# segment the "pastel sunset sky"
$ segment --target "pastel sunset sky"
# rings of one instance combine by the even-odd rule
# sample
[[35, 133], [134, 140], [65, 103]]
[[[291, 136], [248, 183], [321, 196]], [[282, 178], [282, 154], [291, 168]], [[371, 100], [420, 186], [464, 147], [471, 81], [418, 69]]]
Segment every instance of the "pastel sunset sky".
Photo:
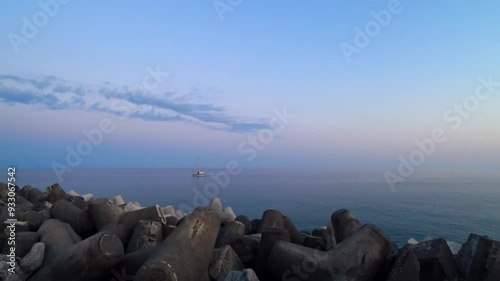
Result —
[[[197, 155], [202, 167], [224, 167], [228, 161], [235, 160], [245, 167], [380, 169], [395, 169], [400, 155], [406, 158], [417, 148], [416, 142], [431, 138], [433, 130], [441, 128], [448, 138], [426, 157], [423, 169], [497, 171], [500, 167], [500, 26], [498, 1], [324, 1], [146, 1], [5, 1], [0, 1], [0, 151], [2, 167], [49, 168], [56, 162], [67, 165], [68, 150], [85, 152], [76, 168], [108, 168], [191, 167]], [[102, 139], [94, 134], [94, 143], [86, 136], [101, 129]], [[82, 142], [92, 145], [88, 154]], [[103, 132], [100, 127], [103, 123], [111, 131]]]

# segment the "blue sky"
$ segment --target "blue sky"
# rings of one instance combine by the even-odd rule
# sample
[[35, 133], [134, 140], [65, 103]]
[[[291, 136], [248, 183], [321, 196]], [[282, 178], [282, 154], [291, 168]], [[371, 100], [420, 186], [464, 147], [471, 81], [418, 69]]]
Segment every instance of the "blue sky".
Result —
[[[222, 167], [231, 159], [249, 167], [304, 167], [389, 169], [397, 167], [399, 154], [405, 157], [415, 150], [415, 140], [426, 139], [435, 128], [444, 128], [449, 138], [424, 163], [425, 168], [480, 170], [498, 170], [500, 147], [499, 116], [500, 88], [478, 106], [456, 131], [451, 129], [452, 121], [442, 118], [445, 111], [474, 94], [482, 76], [500, 82], [500, 49], [498, 12], [500, 5], [497, 1], [392, 1], [316, 1], [311, 3], [302, 1], [151, 1], [146, 3], [134, 1], [4, 1], [0, 3], [0, 116], [5, 121], [0, 124], [4, 136], [0, 141], [1, 164], [30, 168], [50, 168], [54, 162], [65, 164], [68, 151], [87, 139], [82, 132], [98, 129], [101, 120], [110, 120], [114, 128], [77, 164], [78, 168], [107, 167], [190, 167], [198, 154], [206, 167]], [[378, 29], [363, 48], [356, 45], [357, 28], [364, 30], [375, 20], [374, 13], [391, 16], [385, 23], [378, 22]], [[249, 162], [249, 139], [272, 130], [273, 140], [255, 147], [256, 157]], [[295, 116], [280, 132], [270, 121], [284, 108]], [[343, 42], [359, 50], [347, 60], [341, 48]], [[26, 21], [38, 30], [26, 34]], [[399, 12], [392, 13], [389, 7], [396, 4]], [[221, 14], [221, 6], [229, 9]]]

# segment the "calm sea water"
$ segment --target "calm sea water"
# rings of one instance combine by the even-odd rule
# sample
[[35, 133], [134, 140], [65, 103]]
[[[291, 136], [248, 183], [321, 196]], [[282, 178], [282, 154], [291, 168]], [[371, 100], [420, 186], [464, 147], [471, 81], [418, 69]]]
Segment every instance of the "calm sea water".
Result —
[[[250, 169], [244, 170], [238, 175], [230, 177], [229, 184], [218, 191], [211, 188], [204, 190], [209, 183], [214, 186], [214, 179], [210, 176], [203, 178], [192, 178], [190, 169], [100, 169], [98, 170], [75, 170], [64, 175], [64, 179], [60, 184], [66, 191], [73, 190], [81, 194], [92, 193], [97, 197], [112, 197], [120, 193], [126, 201], [138, 201], [144, 206], [158, 204], [162, 206], [171, 205], [175, 207], [204, 204], [215, 193], [220, 197], [224, 206], [231, 206], [236, 214], [246, 214], [250, 219], [259, 218], [266, 209], [275, 208], [291, 218], [299, 230], [308, 230], [325, 225], [331, 213], [340, 208], [348, 208], [363, 223], [371, 223], [380, 228], [400, 246], [412, 237], [420, 241], [427, 236], [440, 237], [461, 243], [465, 241], [469, 233], [487, 235], [495, 239], [500, 240], [500, 180], [480, 178], [426, 178], [410, 179], [397, 187], [396, 192], [391, 192], [380, 174], [338, 172], [325, 170], [284, 170], [276, 169], [262, 170]], [[35, 187], [43, 188], [58, 181], [52, 170], [17, 170], [17, 183], [21, 186], [29, 184]]]

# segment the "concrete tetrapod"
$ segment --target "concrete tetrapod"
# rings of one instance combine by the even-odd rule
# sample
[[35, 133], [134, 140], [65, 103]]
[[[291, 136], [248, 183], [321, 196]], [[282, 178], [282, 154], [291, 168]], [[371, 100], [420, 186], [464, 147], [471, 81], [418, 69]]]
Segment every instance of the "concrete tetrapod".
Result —
[[334, 212], [331, 216], [331, 223], [335, 237], [336, 243], [340, 243], [361, 227], [360, 221], [356, 220], [350, 211], [346, 209], [341, 209]]
[[301, 280], [317, 281], [328, 280], [350, 280], [363, 281], [373, 280], [380, 266], [389, 252], [391, 243], [387, 236], [375, 227], [369, 224], [364, 226], [352, 234], [334, 249], [328, 252], [316, 250], [287, 242], [281, 241], [276, 243], [268, 258], [267, 267], [275, 276], [282, 279], [295, 277]]
[[57, 219], [49, 219], [42, 224], [37, 233], [40, 235], [40, 242], [45, 243], [45, 252], [42, 267], [31, 276], [29, 280], [32, 281], [44, 281], [51, 280], [51, 265], [54, 260], [75, 244], [82, 241], [69, 224], [63, 222]]
[[120, 239], [125, 247], [127, 247], [136, 225], [141, 220], [158, 222], [162, 226], [166, 224], [165, 218], [160, 206], [158, 205], [149, 207], [130, 212], [123, 213], [119, 218], [112, 232], [116, 234]]
[[197, 207], [191, 214], [184, 218], [180, 225], [177, 228], [167, 239], [160, 244], [155, 252], [143, 265], [137, 273], [134, 281], [154, 281], [158, 280], [167, 281], [174, 281], [178, 280], [187, 281], [209, 281], [208, 270], [220, 226], [220, 219], [215, 211], [207, 207]]
[[146, 221], [140, 220], [136, 225], [131, 238], [128, 244], [126, 253], [131, 253], [136, 251], [155, 247], [163, 241], [162, 226], [159, 222], [155, 221]]
[[90, 202], [89, 208], [89, 212], [92, 220], [97, 230], [100, 231], [107, 230], [106, 228], [109, 226], [115, 226], [119, 218], [125, 211], [117, 205], [113, 203], [107, 198], [99, 198]]
[[68, 280], [77, 281], [88, 281], [99, 280], [106, 276], [111, 274], [111, 269], [120, 261], [124, 254], [124, 249], [122, 244], [116, 235], [108, 232], [100, 232], [74, 245], [56, 258], [52, 263], [52, 281], [64, 281]]
[[71, 203], [65, 200], [57, 200], [53, 205], [50, 211], [51, 217], [58, 219], [69, 224], [80, 236], [85, 238], [88, 237], [94, 233], [94, 226], [89, 213], [87, 210], [82, 210]]

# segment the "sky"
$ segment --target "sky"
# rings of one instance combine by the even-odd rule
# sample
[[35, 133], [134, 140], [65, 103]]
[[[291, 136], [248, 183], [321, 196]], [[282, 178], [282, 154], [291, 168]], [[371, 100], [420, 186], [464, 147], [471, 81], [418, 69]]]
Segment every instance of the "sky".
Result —
[[500, 49], [498, 1], [355, 1], [250, 1], [246, 0], [186, 1], [26, 1], [4, 0], [0, 2], [0, 127], [0, 165], [4, 168], [15, 166], [22, 168], [132, 168], [191, 167], [198, 156], [202, 167], [223, 167], [234, 160], [244, 167], [271, 168], [315, 168], [396, 170], [405, 161], [421, 169], [496, 171], [500, 168]]

